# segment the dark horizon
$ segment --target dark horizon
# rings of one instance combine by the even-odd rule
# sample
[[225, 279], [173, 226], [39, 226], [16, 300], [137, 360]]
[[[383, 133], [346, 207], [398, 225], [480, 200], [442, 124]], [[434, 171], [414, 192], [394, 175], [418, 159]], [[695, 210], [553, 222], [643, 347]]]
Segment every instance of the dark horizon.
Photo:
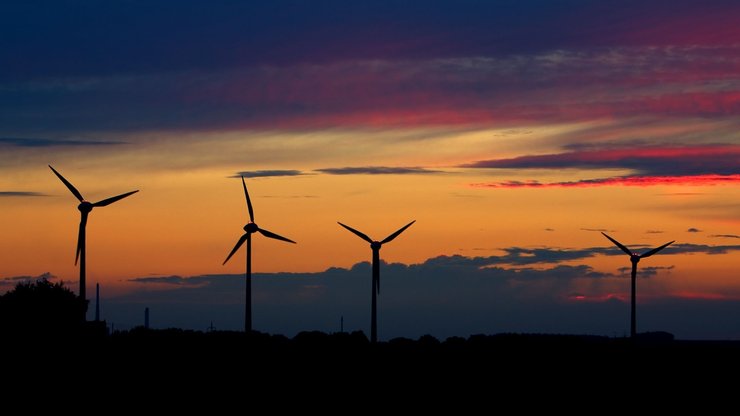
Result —
[[[568, 286], [567, 278], [557, 277], [568, 269], [540, 271], [533, 270], [514, 278], [505, 269], [499, 269], [475, 275], [463, 275], [459, 268], [452, 279], [440, 268], [435, 275], [420, 265], [383, 264], [384, 292], [379, 299], [379, 340], [384, 341], [398, 337], [417, 338], [426, 334], [442, 339], [452, 336], [466, 337], [475, 334], [522, 333], [578, 334], [614, 337], [629, 336], [630, 297], [593, 300], [578, 299], [578, 294], [570, 294], [559, 299], [549, 298], [546, 293], [533, 297], [521, 290], [512, 289], [511, 284], [527, 284], [528, 279], [539, 285], [551, 280], [545, 291], [560, 291]], [[316, 330], [329, 333], [338, 331], [343, 317], [346, 332], [359, 330], [370, 334], [370, 262], [362, 262], [349, 269], [334, 268], [322, 273], [254, 273], [253, 278], [254, 330], [291, 336], [300, 332]], [[140, 289], [128, 294], [102, 297], [102, 318], [118, 329], [129, 329], [143, 324], [143, 307], [151, 309], [151, 327], [160, 329], [173, 328], [204, 330], [212, 324], [219, 330], [243, 330], [244, 292], [244, 274], [198, 276], [187, 278], [176, 276], [145, 277], [134, 279]], [[677, 297], [658, 297], [640, 301], [639, 296], [640, 332], [665, 331], [673, 334], [679, 339], [740, 340], [740, 300], [697, 299]], [[637, 277], [646, 293], [655, 284], [654, 277]], [[613, 278], [628, 291], [629, 274]]]

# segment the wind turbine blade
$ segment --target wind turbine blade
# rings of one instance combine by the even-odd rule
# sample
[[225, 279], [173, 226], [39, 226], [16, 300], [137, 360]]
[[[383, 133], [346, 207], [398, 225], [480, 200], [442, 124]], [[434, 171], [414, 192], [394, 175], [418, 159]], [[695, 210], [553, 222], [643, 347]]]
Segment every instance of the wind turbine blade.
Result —
[[657, 253], [665, 248], [675, 242], [675, 240], [674, 240], [654, 249], [651, 250], [641, 255], [640, 254], [640, 258], [645, 258], [653, 255]]
[[225, 265], [228, 261], [244, 243], [248, 237], [248, 234], [245, 233], [244, 235], [240, 237], [236, 244], [225, 260], [221, 265]]
[[93, 207], [103, 207], [138, 192], [138, 190], [133, 191], [129, 192], [123, 194], [102, 200], [93, 204]]
[[81, 214], [81, 220], [79, 226], [77, 245], [76, 252], [75, 265], [77, 265], [82, 248], [82, 241], [84, 237], [85, 231], [88, 215], [88, 213], [83, 211]]
[[624, 252], [629, 255], [631, 256], [633, 254], [628, 248], [609, 236], [603, 232], [601, 233]]
[[373, 240], [363, 233], [348, 226], [339, 222], [337, 223], [369, 243], [373, 244]]
[[258, 229], [258, 231], [266, 237], [279, 240], [296, 244], [296, 242], [287, 238], [281, 236], [266, 230], [262, 229]]
[[415, 223], [415, 220], [414, 220], [392, 234], [387, 237], [383, 240], [382, 239], [381, 244], [384, 244], [389, 242], [396, 238], [399, 235], [414, 223]]
[[78, 199], [81, 203], [84, 199], [80, 192], [68, 181], [58, 172], [50, 165], [48, 165], [53, 172], [65, 185], [77, 199]]
[[250, 220], [252, 222], [254, 222], [254, 215], [253, 208], [251, 202], [243, 176], [241, 176], [242, 181], [248, 209]]

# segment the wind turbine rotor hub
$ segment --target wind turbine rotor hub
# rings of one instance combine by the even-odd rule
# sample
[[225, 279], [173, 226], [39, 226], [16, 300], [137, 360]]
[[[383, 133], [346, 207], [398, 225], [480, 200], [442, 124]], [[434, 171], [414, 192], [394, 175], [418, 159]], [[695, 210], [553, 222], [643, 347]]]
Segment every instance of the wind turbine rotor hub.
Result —
[[87, 212], [87, 213], [91, 212], [93, 208], [93, 204], [87, 201], [85, 201], [83, 200], [78, 206], [78, 210], [82, 212]]
[[630, 260], [634, 263], [638, 263], [640, 260], [640, 256], [638, 254], [634, 254], [634, 253], [630, 256]]
[[382, 245], [381, 243], [377, 241], [373, 241], [370, 246], [371, 248], [375, 250], [376, 249], [380, 249]]
[[260, 229], [259, 228], [255, 223], [251, 222], [249, 223], [243, 227], [244, 231], [248, 233], [254, 233], [258, 231]]

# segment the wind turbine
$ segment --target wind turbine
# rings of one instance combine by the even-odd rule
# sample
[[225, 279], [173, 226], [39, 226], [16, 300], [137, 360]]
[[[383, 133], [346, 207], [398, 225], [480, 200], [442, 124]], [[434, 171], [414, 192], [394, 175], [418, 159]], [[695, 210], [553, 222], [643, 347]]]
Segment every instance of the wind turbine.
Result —
[[252, 330], [251, 290], [251, 235], [258, 232], [266, 237], [291, 243], [296, 242], [259, 227], [254, 222], [254, 214], [251, 202], [243, 176], [241, 177], [249, 215], [249, 222], [243, 227], [245, 234], [240, 237], [236, 244], [223, 263], [224, 266], [240, 247], [246, 242], [246, 294], [245, 317], [245, 333], [250, 334]]
[[631, 338], [635, 338], [636, 334], [636, 279], [637, 265], [640, 260], [651, 256], [662, 250], [674, 242], [675, 240], [667, 243], [661, 246], [648, 251], [641, 255], [631, 251], [625, 246], [603, 232], [602, 234], [624, 252], [630, 256], [630, 260], [632, 264], [631, 275], [631, 323], [630, 332]]
[[80, 192], [58, 172], [53, 167], [48, 165], [53, 172], [80, 202], [78, 209], [81, 214], [76, 252], [75, 265], [79, 263], [80, 267], [79, 290], [79, 295], [83, 302], [84, 308], [82, 320], [86, 319], [87, 304], [86, 293], [86, 226], [89, 213], [96, 207], [103, 207], [136, 193], [139, 190], [136, 190], [122, 194], [93, 203], [86, 201]]
[[390, 242], [403, 232], [415, 222], [414, 220], [401, 228], [381, 241], [374, 241], [365, 234], [346, 225], [339, 222], [337, 223], [340, 225], [369, 243], [372, 250], [372, 292], [371, 315], [371, 343], [377, 343], [377, 296], [379, 293], [379, 271], [380, 261], [379, 252], [383, 244]]

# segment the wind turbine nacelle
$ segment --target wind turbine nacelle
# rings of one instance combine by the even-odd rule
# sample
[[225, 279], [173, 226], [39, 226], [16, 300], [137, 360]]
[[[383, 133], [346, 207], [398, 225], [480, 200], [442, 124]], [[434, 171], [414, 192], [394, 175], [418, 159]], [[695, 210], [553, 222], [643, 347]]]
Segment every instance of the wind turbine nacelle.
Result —
[[638, 263], [640, 260], [640, 255], [634, 253], [630, 256], [630, 260], [634, 263]]
[[370, 246], [372, 250], [379, 250], [382, 246], [382, 244], [381, 243], [377, 241], [373, 241]]
[[93, 208], [93, 204], [87, 201], [85, 201], [83, 200], [78, 206], [78, 210], [82, 212], [87, 212], [87, 213], [91, 212]]
[[259, 228], [255, 223], [251, 222], [249, 223], [243, 227], [244, 231], [248, 233], [254, 233], [258, 231], [260, 229]]

